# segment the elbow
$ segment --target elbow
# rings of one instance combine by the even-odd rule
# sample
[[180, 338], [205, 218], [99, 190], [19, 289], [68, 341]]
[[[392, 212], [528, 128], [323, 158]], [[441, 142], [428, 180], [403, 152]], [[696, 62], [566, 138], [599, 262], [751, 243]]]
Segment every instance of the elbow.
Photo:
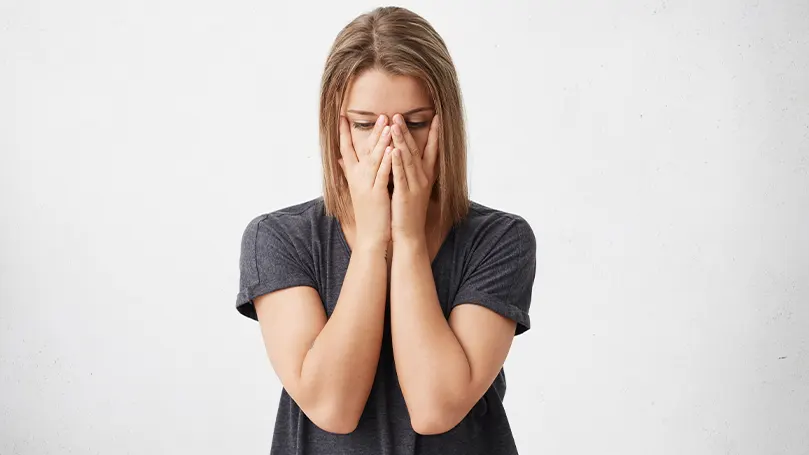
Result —
[[433, 404], [434, 405], [425, 406], [418, 410], [411, 411], [410, 416], [411, 426], [416, 433], [422, 435], [436, 435], [445, 433], [449, 431], [459, 424], [463, 417], [453, 410], [453, 408], [447, 405]]
[[304, 412], [311, 422], [316, 425], [320, 429], [329, 433], [346, 435], [355, 431], [359, 423], [359, 415], [355, 415], [337, 407], [332, 406], [313, 410], [309, 412]]
[[345, 435], [350, 434], [355, 431], [358, 425], [358, 420], [344, 418], [322, 418], [317, 421], [312, 421], [317, 427], [326, 432], [334, 434]]
[[416, 433], [422, 435], [436, 435], [445, 433], [456, 427], [470, 412], [476, 400], [471, 399], [467, 388], [455, 387], [455, 394], [446, 390], [436, 390], [417, 397], [410, 395], [411, 399], [405, 398], [410, 416], [411, 426]]
[[312, 423], [322, 430], [334, 434], [350, 434], [357, 428], [364, 405], [359, 407], [359, 403], [349, 403], [345, 397], [341, 397], [332, 391], [315, 395], [306, 394], [298, 400], [292, 397], [301, 410]]
[[334, 434], [349, 434], [355, 431], [359, 424], [360, 418], [365, 405], [364, 401], [360, 402], [357, 396], [352, 395], [333, 389], [321, 390], [308, 383], [298, 383], [294, 390], [295, 396], [288, 390], [292, 399], [311, 422], [323, 431]]
[[416, 433], [420, 435], [436, 435], [446, 433], [456, 426], [460, 421], [445, 413], [435, 411], [432, 413], [428, 413], [420, 415], [411, 415], [411, 425]]

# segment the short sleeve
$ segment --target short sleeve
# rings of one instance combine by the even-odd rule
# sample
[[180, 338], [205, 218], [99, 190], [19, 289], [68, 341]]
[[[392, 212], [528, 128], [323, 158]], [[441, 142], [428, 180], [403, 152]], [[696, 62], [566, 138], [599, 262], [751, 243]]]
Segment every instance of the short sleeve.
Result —
[[310, 269], [302, 259], [300, 249], [296, 249], [287, 231], [289, 227], [284, 225], [277, 215], [271, 213], [259, 216], [250, 221], [242, 235], [239, 265], [240, 270], [239, 289], [236, 302], [236, 308], [243, 315], [258, 321], [253, 299], [261, 295], [282, 289], [297, 286], [317, 287]]
[[530, 329], [530, 320], [529, 313], [536, 270], [536, 240], [532, 228], [522, 217], [510, 215], [507, 222], [500, 223], [499, 227], [490, 229], [479, 246], [475, 248], [463, 275], [459, 290], [452, 302], [451, 309], [458, 305], [468, 303], [481, 305], [501, 315], [517, 322], [515, 336]]

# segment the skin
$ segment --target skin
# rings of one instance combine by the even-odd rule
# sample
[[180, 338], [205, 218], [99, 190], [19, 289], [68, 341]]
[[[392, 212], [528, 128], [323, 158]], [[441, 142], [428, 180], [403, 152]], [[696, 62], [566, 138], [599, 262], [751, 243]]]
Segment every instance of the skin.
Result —
[[340, 124], [341, 148], [340, 164], [348, 180], [356, 222], [342, 226], [352, 254], [336, 308], [328, 320], [317, 292], [309, 287], [295, 287], [266, 294], [254, 299], [268, 356], [285, 389], [307, 415], [319, 428], [336, 433], [349, 433], [355, 429], [370, 392], [378, 362], [384, 323], [385, 296], [389, 288], [391, 304], [391, 330], [396, 370], [414, 430], [422, 435], [448, 432], [462, 420], [491, 385], [505, 362], [515, 331], [515, 322], [477, 304], [460, 304], [453, 309], [448, 320], [443, 316], [430, 266], [451, 226], [437, 217], [437, 201], [429, 199], [436, 178], [437, 136], [441, 126], [428, 93], [417, 79], [370, 70], [356, 77], [349, 87]]

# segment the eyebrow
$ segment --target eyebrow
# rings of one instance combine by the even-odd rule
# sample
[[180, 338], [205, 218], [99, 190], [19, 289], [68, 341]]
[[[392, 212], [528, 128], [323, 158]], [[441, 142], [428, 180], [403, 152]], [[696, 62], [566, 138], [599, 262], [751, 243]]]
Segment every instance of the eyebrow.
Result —
[[[377, 116], [377, 114], [373, 112], [360, 110], [349, 109], [345, 112], [356, 113], [354, 114], [373, 116]], [[430, 110], [435, 110], [431, 107], [420, 107], [403, 113], [401, 114], [404, 116], [423, 111]]]

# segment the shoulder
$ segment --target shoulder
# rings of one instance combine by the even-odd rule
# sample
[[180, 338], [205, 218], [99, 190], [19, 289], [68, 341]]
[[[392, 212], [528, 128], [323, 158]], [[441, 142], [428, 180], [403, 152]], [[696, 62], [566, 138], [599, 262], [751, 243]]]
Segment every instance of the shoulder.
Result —
[[536, 250], [536, 239], [533, 229], [527, 220], [519, 214], [491, 207], [475, 201], [470, 201], [469, 211], [466, 217], [456, 226], [457, 234], [462, 237], [465, 243], [477, 249], [484, 247], [492, 248], [507, 245], [512, 245], [523, 250]]
[[313, 226], [317, 227], [322, 220], [322, 200], [317, 198], [311, 200], [284, 207], [252, 217], [245, 228], [241, 241], [240, 266], [240, 291], [237, 297], [237, 307], [242, 314], [257, 319], [252, 299], [260, 295], [291, 286], [317, 286], [316, 275], [314, 271], [312, 247], [313, 241]]
[[243, 235], [245, 239], [251, 236], [267, 235], [297, 237], [310, 233], [326, 220], [322, 196], [296, 204], [287, 206], [255, 216], [248, 222]]

